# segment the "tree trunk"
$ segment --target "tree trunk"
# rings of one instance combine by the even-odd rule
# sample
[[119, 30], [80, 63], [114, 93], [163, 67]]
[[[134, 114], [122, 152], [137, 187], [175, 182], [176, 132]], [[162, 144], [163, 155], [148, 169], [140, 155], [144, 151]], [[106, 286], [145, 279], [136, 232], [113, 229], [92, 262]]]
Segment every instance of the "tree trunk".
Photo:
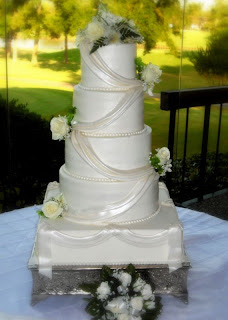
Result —
[[13, 33], [9, 32], [7, 34], [6, 43], [7, 57], [11, 57], [12, 51], [12, 37], [13, 39], [12, 34]]
[[35, 38], [34, 41], [34, 45], [32, 55], [32, 64], [37, 64], [38, 60], [38, 52], [39, 36], [39, 32], [36, 32]]
[[13, 56], [12, 59], [13, 57], [13, 62], [16, 62], [17, 60], [17, 36], [16, 33], [13, 39]]
[[68, 63], [68, 36], [65, 32], [65, 44], [64, 59], [64, 63]]

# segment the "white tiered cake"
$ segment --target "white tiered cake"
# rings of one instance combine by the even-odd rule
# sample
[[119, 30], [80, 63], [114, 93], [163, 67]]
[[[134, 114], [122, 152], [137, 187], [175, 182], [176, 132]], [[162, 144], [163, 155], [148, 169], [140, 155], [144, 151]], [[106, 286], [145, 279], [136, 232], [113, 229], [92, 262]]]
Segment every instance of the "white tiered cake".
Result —
[[65, 163], [60, 169], [60, 183], [55, 182], [49, 184], [45, 198], [46, 202], [62, 193], [66, 199], [67, 209], [62, 218], [54, 219], [41, 218], [38, 226], [37, 237], [33, 258], [39, 266], [39, 272], [51, 278], [52, 266], [100, 266], [105, 264], [111, 266], [125, 265], [132, 263], [138, 266], [142, 266], [159, 264], [168, 265], [171, 270], [181, 267], [185, 259], [183, 244], [183, 230], [174, 205], [164, 184], [158, 181], [159, 176], [149, 163], [148, 159], [151, 149], [151, 128], [144, 125], [143, 106], [143, 90], [141, 81], [135, 79], [135, 66], [136, 44], [113, 44], [100, 48], [90, 55], [91, 46], [85, 43], [80, 46], [82, 75], [81, 83], [74, 88], [74, 104], [77, 108], [77, 112], [73, 122], [73, 129], [70, 135], [66, 140], [65, 151]]

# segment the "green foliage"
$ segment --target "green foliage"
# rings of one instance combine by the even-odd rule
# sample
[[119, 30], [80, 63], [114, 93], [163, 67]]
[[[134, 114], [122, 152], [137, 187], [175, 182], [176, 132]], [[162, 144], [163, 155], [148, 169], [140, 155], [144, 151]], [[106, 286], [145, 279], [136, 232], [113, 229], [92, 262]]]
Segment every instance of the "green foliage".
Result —
[[93, 282], [95, 283], [90, 284], [92, 283], [84, 283], [80, 285], [80, 289], [84, 291], [92, 294], [93, 295], [97, 294], [96, 293], [97, 287], [98, 289], [99, 283], [97, 282]]
[[90, 52], [91, 55], [93, 53], [99, 48], [107, 45], [107, 39], [106, 37], [102, 37], [100, 38], [94, 42], [93, 46]]
[[206, 49], [201, 48], [196, 52], [191, 52], [190, 59], [194, 65], [196, 70], [202, 75], [212, 78], [216, 77], [220, 79], [221, 84], [225, 83], [228, 78], [228, 58], [227, 60], [228, 52], [228, 29], [221, 31], [216, 31], [211, 34], [208, 40]]
[[134, 31], [126, 25], [127, 26], [123, 25], [119, 30], [121, 35], [121, 41], [123, 41], [123, 42], [129, 38], [134, 39], [140, 38], [141, 36], [140, 34]]
[[[133, 265], [129, 264], [123, 271], [131, 275], [131, 281], [127, 288], [126, 292], [120, 293], [118, 289], [122, 284], [117, 275], [118, 273], [121, 274], [122, 270], [113, 270], [107, 266], [103, 266], [100, 275], [101, 282], [97, 282], [92, 284], [85, 283], [79, 286], [83, 290], [90, 293], [92, 296], [91, 298], [87, 298], [88, 304], [86, 308], [87, 313], [88, 313], [93, 317], [92, 320], [110, 319], [114, 315], [111, 311], [107, 311], [105, 308], [109, 301], [116, 297], [125, 296], [129, 299], [132, 297], [141, 296], [141, 292], [136, 292], [133, 287], [135, 282], [139, 277], [139, 273], [138, 273]], [[155, 320], [161, 312], [162, 306], [160, 297], [155, 297], [155, 308], [151, 310], [148, 309], [145, 304], [142, 315], [142, 319], [147, 320]], [[102, 300], [100, 298], [98, 293], [97, 295], [97, 290], [101, 283], [102, 282], [107, 282], [110, 288], [110, 293], [107, 297]], [[125, 295], [127, 291], [127, 296]]]
[[163, 170], [161, 165], [160, 164], [160, 159], [155, 155], [153, 156], [152, 157], [151, 155], [150, 160], [152, 167], [154, 167], [159, 174], [162, 174]]
[[[183, 159], [179, 158], [173, 161], [172, 173], [170, 175], [170, 181], [168, 181], [168, 187], [172, 198], [176, 203], [180, 203], [194, 198], [198, 198], [200, 189], [202, 185], [202, 181], [200, 181], [200, 172], [201, 154], [196, 154], [191, 157], [186, 159], [185, 168], [185, 172], [183, 172]], [[223, 154], [219, 153], [216, 159], [215, 151], [207, 154], [206, 172], [205, 179], [203, 183], [203, 194], [205, 195], [219, 190], [228, 188], [228, 179], [227, 175], [228, 161], [228, 153]], [[166, 182], [166, 178], [162, 179]]]
[[2, 212], [31, 205], [42, 203], [47, 184], [51, 181], [58, 181], [58, 169], [64, 162], [64, 144], [52, 142], [49, 122], [41, 118], [41, 116], [29, 111], [26, 105], [22, 104], [15, 100], [10, 101], [8, 107], [5, 100], [0, 95], [0, 132], [2, 139], [2, 147], [5, 151], [0, 158], [0, 191], [3, 193], [1, 201], [2, 205]]
[[70, 107], [69, 109], [68, 107], [66, 118], [67, 116], [67, 123], [70, 127], [71, 125], [71, 121], [72, 121], [74, 117], [76, 112], [76, 108], [74, 107]]
[[104, 282], [109, 280], [112, 275], [113, 272], [112, 271], [109, 267], [105, 266], [103, 266], [101, 272], [101, 280], [104, 281]]
[[141, 80], [141, 75], [145, 66], [147, 65], [143, 62], [141, 57], [137, 57], [135, 60], [136, 67], [136, 71], [137, 79]]
[[156, 295], [155, 300], [156, 308], [151, 310], [147, 310], [147, 313], [143, 314], [141, 318], [143, 319], [141, 320], [146, 320], [157, 319], [160, 314], [161, 314], [162, 308], [161, 297], [157, 297]]
[[43, 211], [38, 210], [36, 211], [39, 216], [44, 217], [46, 216], [44, 215]]
[[[154, 48], [158, 40], [165, 40], [169, 46], [171, 42], [174, 47], [171, 37], [172, 30], [168, 27], [171, 20], [171, 15], [173, 21], [176, 26], [175, 30], [179, 29], [180, 25], [176, 25], [176, 23], [179, 19], [181, 11], [179, 1], [169, 1], [167, 2], [151, 0], [143, 0], [139, 1], [131, 0], [104, 0], [108, 5], [109, 10], [114, 13], [128, 19], [133, 19], [136, 25], [139, 29], [140, 34], [142, 34], [144, 38], [145, 46], [145, 52], [149, 52], [153, 48]], [[178, 18], [176, 17], [178, 14]]]

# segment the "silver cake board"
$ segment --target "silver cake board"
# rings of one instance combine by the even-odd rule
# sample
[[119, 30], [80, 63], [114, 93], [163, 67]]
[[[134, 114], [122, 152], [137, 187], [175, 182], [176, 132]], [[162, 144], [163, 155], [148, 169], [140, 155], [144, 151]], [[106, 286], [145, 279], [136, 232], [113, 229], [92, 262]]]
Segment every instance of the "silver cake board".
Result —
[[[29, 268], [32, 272], [33, 282], [32, 298], [31, 303], [33, 305], [47, 298], [52, 295], [89, 295], [80, 289], [80, 285], [83, 283], [92, 283], [100, 280], [100, 273], [102, 266], [53, 266], [52, 271], [52, 280], [39, 273], [38, 266], [29, 264]], [[161, 264], [151, 265], [135, 265], [136, 269], [144, 279], [155, 287], [154, 293], [157, 295], [169, 294], [181, 299], [183, 302], [188, 303], [187, 279], [188, 271], [191, 266], [187, 256], [186, 260], [182, 263], [182, 267], [172, 272], [169, 271], [168, 265]], [[108, 267], [115, 269], [127, 267], [125, 265], [120, 265], [116, 266], [112, 265]]]

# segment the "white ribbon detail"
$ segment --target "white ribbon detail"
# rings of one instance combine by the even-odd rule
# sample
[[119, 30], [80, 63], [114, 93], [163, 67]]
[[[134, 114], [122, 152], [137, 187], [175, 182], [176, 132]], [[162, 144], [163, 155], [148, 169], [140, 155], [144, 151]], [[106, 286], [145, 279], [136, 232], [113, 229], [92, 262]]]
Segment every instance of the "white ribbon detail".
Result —
[[181, 233], [180, 226], [174, 226], [167, 230], [162, 231], [152, 235], [144, 235], [138, 234], [128, 229], [115, 228], [114, 226], [110, 226], [90, 236], [78, 237], [74, 237], [63, 233], [53, 228], [49, 222], [41, 219], [39, 226], [38, 238], [39, 254], [39, 272], [51, 279], [52, 277], [52, 242], [54, 242], [61, 246], [68, 248], [83, 248], [96, 246], [113, 237], [117, 238], [121, 241], [137, 247], [148, 248], [168, 243], [170, 250], [168, 260], [169, 267], [173, 270], [179, 267], [179, 263], [182, 252], [179, 247], [179, 237]]
[[[149, 175], [151, 176], [139, 180], [130, 192], [121, 200], [114, 203], [110, 204], [105, 207], [95, 208], [78, 211], [76, 211], [72, 208], [69, 207], [71, 212], [76, 212], [73, 216], [69, 214], [66, 217], [66, 219], [71, 219], [77, 222], [83, 223], [88, 222], [95, 224], [100, 222], [103, 220], [107, 221], [114, 218], [118, 215], [119, 216], [127, 211], [137, 203], [154, 181], [154, 175]], [[158, 209], [159, 208], [155, 207], [153, 212], [150, 212], [153, 216]]]

